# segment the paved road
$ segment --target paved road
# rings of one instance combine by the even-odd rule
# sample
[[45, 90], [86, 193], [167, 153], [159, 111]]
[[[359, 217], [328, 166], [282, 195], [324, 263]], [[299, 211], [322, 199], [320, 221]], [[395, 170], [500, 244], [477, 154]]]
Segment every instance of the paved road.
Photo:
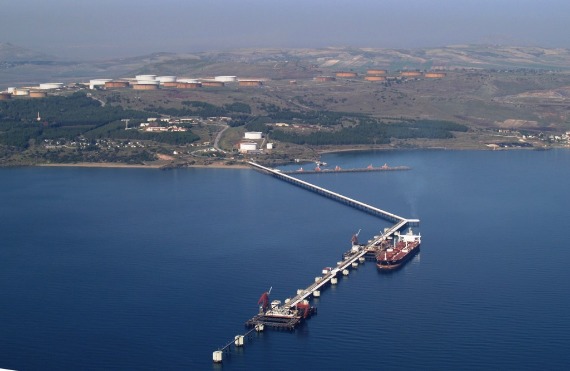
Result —
[[218, 151], [225, 153], [227, 152], [219, 148], [219, 141], [224, 132], [229, 128], [229, 125], [221, 124], [216, 124], [219, 125], [223, 125], [224, 127], [217, 135], [214, 141], [213, 147]]

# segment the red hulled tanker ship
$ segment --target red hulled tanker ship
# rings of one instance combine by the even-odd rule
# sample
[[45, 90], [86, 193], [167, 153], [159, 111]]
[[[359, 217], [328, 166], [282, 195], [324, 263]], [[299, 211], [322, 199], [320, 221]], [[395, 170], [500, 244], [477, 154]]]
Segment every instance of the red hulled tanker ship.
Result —
[[406, 234], [396, 234], [396, 238], [394, 242], [394, 245], [383, 249], [378, 253], [376, 257], [378, 270], [394, 270], [399, 268], [416, 254], [420, 250], [421, 236], [420, 234], [414, 235], [411, 227]]

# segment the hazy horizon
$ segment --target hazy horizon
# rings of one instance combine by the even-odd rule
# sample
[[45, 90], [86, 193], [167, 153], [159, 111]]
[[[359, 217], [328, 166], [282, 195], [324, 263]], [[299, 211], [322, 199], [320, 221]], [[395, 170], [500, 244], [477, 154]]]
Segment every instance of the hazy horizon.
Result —
[[124, 57], [160, 52], [173, 52], [177, 53], [244, 48], [313, 48], [339, 46], [382, 48], [411, 48], [434, 47], [457, 44], [496, 44], [570, 48], [570, 41], [564, 32], [570, 18], [570, 2], [559, 0], [534, 1], [528, 0], [471, 0], [456, 2], [445, 0], [337, 0], [291, 1], [255, 0], [225, 1], [221, 0], [201, 1], [168, 0], [142, 2], [133, 0], [78, 2], [74, 0], [23, 0], [16, 2], [3, 2], [0, 17], [0, 41], [7, 42], [36, 51], [64, 58], [88, 59]]

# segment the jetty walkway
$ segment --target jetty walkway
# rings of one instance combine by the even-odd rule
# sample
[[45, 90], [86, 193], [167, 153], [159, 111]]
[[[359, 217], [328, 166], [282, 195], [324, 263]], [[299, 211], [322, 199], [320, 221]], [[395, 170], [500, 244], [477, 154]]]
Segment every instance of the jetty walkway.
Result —
[[289, 183], [342, 203], [357, 209], [392, 222], [397, 223], [404, 221], [411, 226], [415, 226], [419, 225], [419, 219], [406, 219], [397, 215], [356, 200], [307, 182], [296, 178], [279, 170], [266, 167], [249, 160], [249, 164], [256, 169]]

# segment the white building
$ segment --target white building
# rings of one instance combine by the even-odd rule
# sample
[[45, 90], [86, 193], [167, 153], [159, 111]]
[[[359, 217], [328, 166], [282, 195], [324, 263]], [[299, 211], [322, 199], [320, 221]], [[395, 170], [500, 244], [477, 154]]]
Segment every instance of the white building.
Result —
[[257, 143], [253, 142], [241, 142], [240, 145], [239, 152], [242, 153], [246, 153], [250, 151], [256, 151], [257, 149]]
[[262, 139], [262, 132], [246, 132], [244, 136], [245, 139], [254, 140]]

